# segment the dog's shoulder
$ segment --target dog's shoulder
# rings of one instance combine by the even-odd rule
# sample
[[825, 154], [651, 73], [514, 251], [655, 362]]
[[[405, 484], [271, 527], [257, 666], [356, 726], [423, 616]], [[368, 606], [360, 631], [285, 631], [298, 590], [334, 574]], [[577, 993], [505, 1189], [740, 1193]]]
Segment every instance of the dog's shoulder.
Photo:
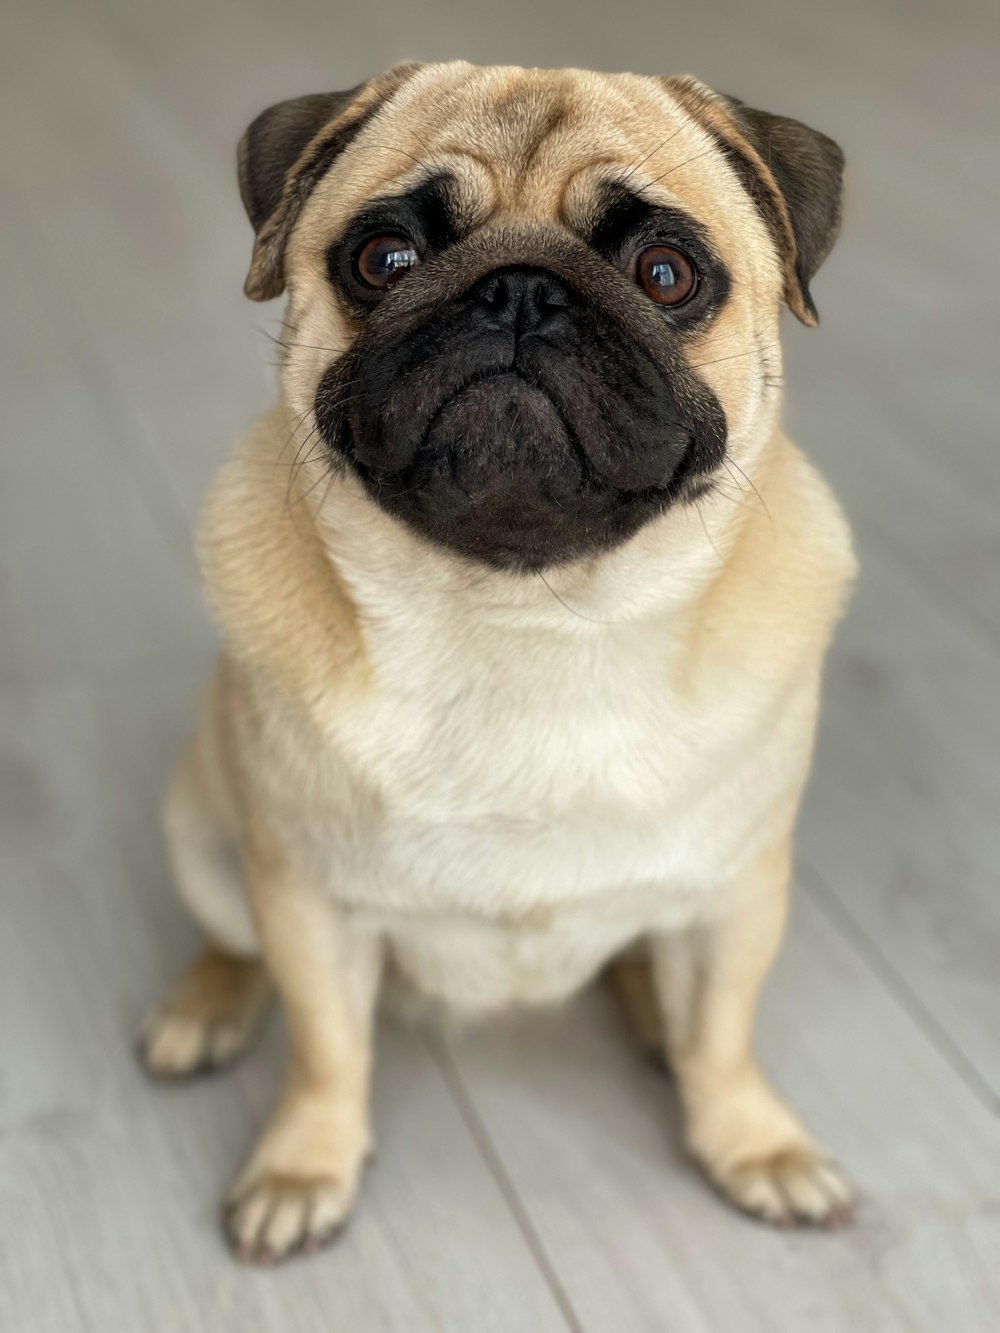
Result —
[[799, 601], [804, 597], [813, 604], [817, 618], [829, 623], [837, 618], [842, 608], [846, 592], [858, 572], [850, 529], [842, 508], [819, 469], [788, 439], [780, 435], [769, 460], [762, 470], [758, 487], [761, 500], [758, 513], [747, 527], [742, 575], [752, 574], [755, 564], [764, 564], [778, 575], [771, 584], [779, 598], [783, 592]]
[[755, 485], [742, 502], [750, 512], [718, 576], [699, 607], [689, 664], [695, 672], [714, 661], [739, 665], [741, 674], [758, 672], [773, 678], [787, 677], [812, 666], [818, 667], [858, 570], [848, 522], [821, 473], [796, 446], [780, 435], [772, 443], [768, 458], [755, 477]]
[[281, 457], [293, 427], [287, 411], [280, 407], [272, 410], [252, 427], [223, 466], [207, 492], [198, 527], [197, 551], [208, 601], [233, 658], [262, 669], [300, 698], [315, 698], [333, 687], [363, 689], [367, 675], [367, 661], [353, 601], [325, 555], [310, 515], [297, 507], [295, 493], [289, 490], [289, 461]]

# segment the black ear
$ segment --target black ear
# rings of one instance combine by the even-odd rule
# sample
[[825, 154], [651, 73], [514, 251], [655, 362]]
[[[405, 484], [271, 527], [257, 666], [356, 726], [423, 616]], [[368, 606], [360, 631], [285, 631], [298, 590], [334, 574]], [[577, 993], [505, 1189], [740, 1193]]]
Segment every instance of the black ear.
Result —
[[691, 76], [681, 75], [661, 80], [671, 94], [710, 134], [742, 182], [772, 234], [784, 271], [785, 300], [794, 313], [807, 325], [817, 324], [816, 310], [809, 291], [809, 283], [835, 241], [841, 222], [843, 153], [833, 140], [796, 120], [752, 109], [737, 99], [718, 94]]
[[256, 235], [253, 257], [244, 290], [254, 300], [268, 300], [284, 291], [284, 256], [288, 237], [312, 189], [346, 147], [419, 66], [411, 64], [397, 67], [378, 78], [345, 91], [306, 95], [276, 104], [258, 115], [241, 138], [237, 156], [240, 194]]
[[841, 225], [844, 163], [844, 153], [832, 139], [798, 121], [751, 108], [735, 98], [726, 98], [738, 129], [770, 171], [784, 199], [795, 243], [794, 273], [804, 311], [810, 318], [804, 322], [816, 323], [817, 315], [809, 290], [809, 283], [834, 244]]
[[260, 113], [244, 133], [237, 150], [239, 186], [243, 203], [254, 230], [258, 231], [279, 202], [286, 177], [305, 147], [323, 127], [340, 115], [361, 92], [363, 84], [347, 91], [306, 95], [279, 103]]

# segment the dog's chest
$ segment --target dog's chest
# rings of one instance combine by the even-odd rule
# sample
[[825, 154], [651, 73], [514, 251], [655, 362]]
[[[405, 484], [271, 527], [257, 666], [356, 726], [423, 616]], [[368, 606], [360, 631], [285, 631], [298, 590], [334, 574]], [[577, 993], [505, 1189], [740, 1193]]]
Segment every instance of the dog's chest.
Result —
[[703, 801], [692, 795], [702, 757], [695, 753], [696, 720], [669, 688], [665, 651], [637, 651], [634, 644], [557, 639], [520, 645], [471, 639], [460, 658], [430, 663], [414, 653], [406, 671], [398, 658], [383, 676], [377, 704], [349, 744], [360, 771], [377, 777], [378, 798], [362, 818], [338, 828], [331, 886], [384, 930], [401, 970], [422, 990], [469, 1014], [564, 997], [585, 982], [607, 958], [645, 930], [681, 924], [698, 910], [716, 876], [702, 842]]
[[378, 664], [381, 684], [370, 709], [356, 715], [341, 751], [377, 795], [335, 832], [337, 851], [339, 885], [359, 905], [428, 917], [459, 916], [506, 925], [587, 914], [641, 928], [658, 912], [666, 919], [685, 909], [702, 886], [716, 878], [732, 847], [729, 832], [705, 834], [734, 772], [709, 779], [726, 727], [672, 686], [668, 647], [646, 628], [592, 636], [490, 634], [473, 625], [464, 642], [398, 641], [393, 657]]
[[598, 633], [513, 632], [470, 622], [438, 625], [425, 611], [418, 630], [396, 621], [384, 653], [372, 656], [377, 685], [364, 706], [341, 711], [331, 736], [330, 793], [317, 804], [323, 826], [313, 825], [315, 863], [335, 897], [383, 931], [403, 972], [421, 988], [465, 1013], [482, 1013], [515, 1003], [557, 1000], [583, 985], [608, 958], [644, 932], [683, 926], [709, 907], [773, 797], [756, 766], [760, 712], [744, 689], [736, 709], [732, 690], [686, 691], [668, 631], [649, 623]]

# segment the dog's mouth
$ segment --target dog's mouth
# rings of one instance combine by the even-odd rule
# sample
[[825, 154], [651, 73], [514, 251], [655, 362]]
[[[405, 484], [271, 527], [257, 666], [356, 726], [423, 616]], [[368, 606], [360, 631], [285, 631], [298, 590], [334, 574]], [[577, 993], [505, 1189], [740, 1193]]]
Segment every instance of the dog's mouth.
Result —
[[586, 469], [566, 468], [573, 458], [569, 429], [556, 404], [544, 390], [514, 369], [478, 375], [455, 389], [432, 413], [413, 466], [428, 478], [447, 475], [471, 505], [525, 487], [544, 493], [555, 488], [566, 495], [586, 482]]
[[623, 538], [625, 527], [634, 529], [652, 510], [667, 505], [674, 490], [673, 472], [662, 483], [631, 492], [617, 488], [600, 475], [564, 414], [543, 387], [516, 368], [475, 374], [453, 388], [432, 412], [411, 459], [399, 468], [380, 467], [349, 419], [344, 420], [340, 446], [373, 499], [384, 509], [437, 543], [497, 568], [530, 572], [567, 561]]

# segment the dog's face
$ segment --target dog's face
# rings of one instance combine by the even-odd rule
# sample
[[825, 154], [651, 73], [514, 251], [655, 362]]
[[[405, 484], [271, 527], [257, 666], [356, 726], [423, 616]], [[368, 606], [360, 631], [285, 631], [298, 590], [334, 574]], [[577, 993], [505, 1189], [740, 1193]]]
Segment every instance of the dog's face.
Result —
[[320, 434], [333, 459], [357, 474], [372, 501], [434, 542], [496, 568], [536, 570], [618, 545], [667, 506], [696, 499], [732, 466], [746, 471], [773, 419], [780, 367], [776, 326], [782, 297], [807, 324], [815, 320], [807, 283], [834, 240], [839, 218], [841, 155], [833, 142], [796, 122], [753, 111], [690, 80], [456, 65], [405, 66], [348, 93], [299, 98], [262, 113], [245, 135], [240, 152], [241, 192], [258, 235], [246, 291], [261, 300], [289, 291], [282, 375], [286, 400]]

